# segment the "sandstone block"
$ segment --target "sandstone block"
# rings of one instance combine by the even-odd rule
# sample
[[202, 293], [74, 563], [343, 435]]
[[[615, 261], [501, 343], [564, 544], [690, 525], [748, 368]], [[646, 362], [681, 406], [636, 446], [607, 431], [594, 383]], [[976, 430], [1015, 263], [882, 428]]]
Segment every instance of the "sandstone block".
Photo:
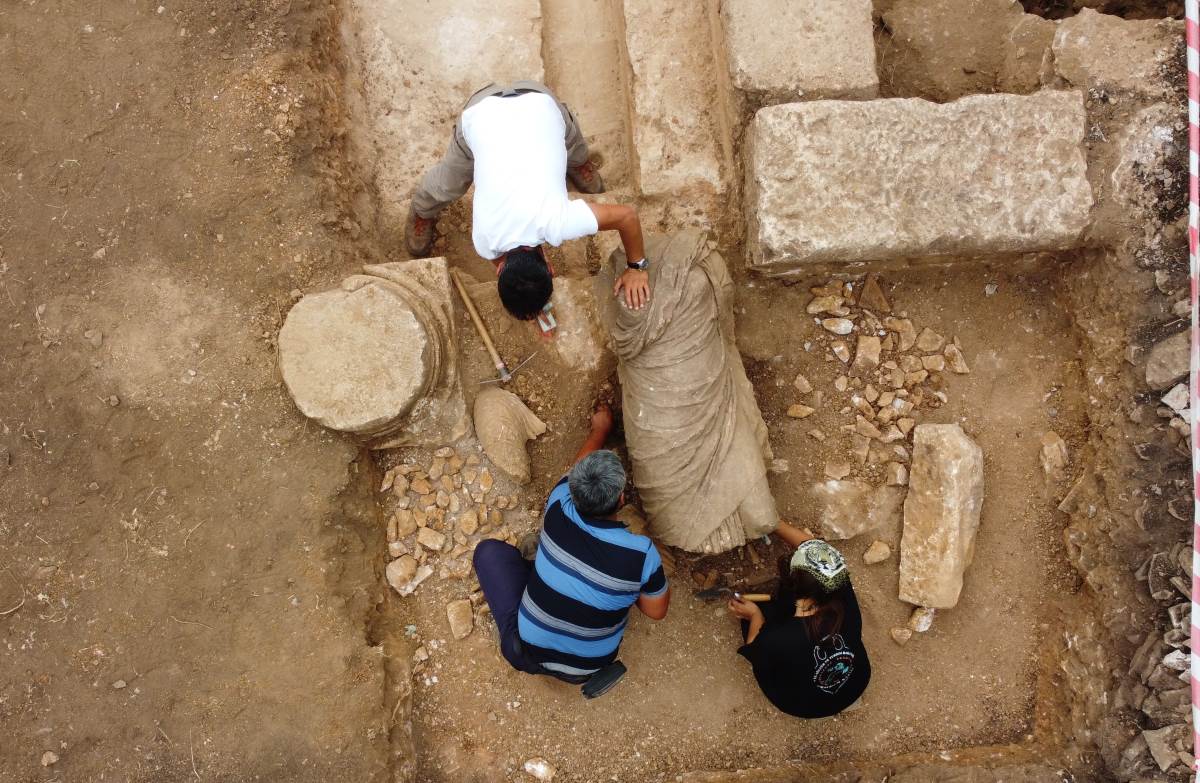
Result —
[[917, 99], [894, 99], [863, 102], [819, 101], [771, 106], [758, 111], [748, 131], [746, 207], [752, 268], [770, 274], [793, 272], [806, 265], [963, 253], [1025, 252], [1073, 247], [1087, 223], [1093, 200], [1081, 144], [1085, 121], [1081, 93], [1045, 91], [1030, 96], [975, 95], [944, 105]]
[[733, 85], [756, 102], [770, 104], [806, 99], [830, 98], [871, 99], [878, 94], [878, 79], [875, 66], [874, 31], [871, 0], [726, 0], [721, 5], [730, 74]]
[[922, 424], [915, 427], [908, 496], [904, 504], [904, 519], [900, 563], [900, 599], [921, 607], [950, 608], [957, 604], [962, 587], [963, 574], [973, 558], [975, 536], [978, 528], [983, 498], [983, 458], [981, 449], [955, 424]]
[[1075, 15], [1060, 22], [1053, 43], [1053, 54], [1056, 73], [1072, 85], [1084, 89], [1097, 89], [1163, 97], [1176, 87], [1162, 73], [1179, 54], [1184, 32], [1184, 22], [1176, 20], [1128, 20], [1085, 8]]
[[538, 0], [453, 0], [418, 9], [405, 0], [353, 0], [350, 17], [356, 20], [351, 29], [362, 102], [381, 200], [390, 220], [398, 226], [406, 211], [410, 193], [425, 171], [439, 159], [447, 147], [456, 117], [471, 94], [490, 83], [543, 78], [541, 47], [541, 10]]
[[640, 189], [647, 196], [671, 196], [675, 198], [688, 191], [711, 195], [724, 192], [727, 173], [732, 170], [732, 150], [729, 142], [728, 113], [714, 95], [719, 78], [705, 2], [664, 3], [653, 0], [623, 0], [627, 48], [632, 71], [633, 137]]

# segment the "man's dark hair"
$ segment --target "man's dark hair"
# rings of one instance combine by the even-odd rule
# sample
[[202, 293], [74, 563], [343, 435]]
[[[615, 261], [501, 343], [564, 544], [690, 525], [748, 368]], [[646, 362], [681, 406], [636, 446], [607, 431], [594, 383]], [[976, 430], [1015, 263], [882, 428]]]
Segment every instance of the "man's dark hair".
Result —
[[609, 450], [598, 450], [586, 455], [573, 466], [568, 475], [569, 490], [576, 509], [582, 517], [600, 518], [614, 513], [618, 508], [626, 480], [624, 469], [617, 455]]
[[551, 296], [553, 289], [552, 275], [540, 249], [518, 248], [508, 252], [498, 279], [498, 290], [501, 301], [508, 312], [520, 320], [532, 320], [538, 315]]

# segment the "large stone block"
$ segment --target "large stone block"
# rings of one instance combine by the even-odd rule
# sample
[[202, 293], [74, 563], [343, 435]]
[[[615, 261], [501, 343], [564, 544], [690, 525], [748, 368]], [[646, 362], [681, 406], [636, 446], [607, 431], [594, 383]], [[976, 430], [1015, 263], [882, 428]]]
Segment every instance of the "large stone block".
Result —
[[1060, 22], [1053, 43], [1055, 69], [1058, 75], [1076, 87], [1164, 97], [1178, 87], [1176, 80], [1166, 77], [1165, 72], [1175, 66], [1182, 73], [1184, 69], [1184, 22], [1176, 20], [1128, 20], [1085, 8], [1076, 15]]
[[770, 104], [806, 99], [831, 98], [864, 99], [875, 98], [878, 92], [871, 0], [725, 0], [721, 6], [731, 80], [735, 88], [747, 94], [756, 102]]
[[395, 225], [404, 215], [411, 191], [426, 170], [439, 159], [449, 144], [452, 127], [470, 94], [490, 83], [543, 78], [541, 51], [541, 14], [539, 0], [454, 0], [418, 7], [406, 0], [353, 0], [348, 17], [357, 85], [361, 91], [361, 103], [351, 103], [366, 117], [367, 137], [385, 217]]
[[718, 80], [726, 77], [718, 72], [706, 2], [663, 3], [658, 0], [623, 0], [627, 46], [632, 72], [633, 134], [640, 190], [647, 196], [691, 197], [696, 194], [717, 194], [725, 192], [728, 172], [732, 171], [732, 152], [728, 129], [728, 115], [723, 105]]
[[980, 447], [955, 424], [922, 424], [915, 427], [908, 496], [905, 501], [901, 546], [899, 599], [920, 606], [949, 609], [957, 604], [962, 587], [963, 574], [972, 561], [983, 499], [983, 456]]
[[1065, 249], [1073, 246], [1086, 226], [1093, 200], [1081, 144], [1085, 118], [1081, 93], [1046, 91], [1029, 96], [997, 95], [970, 96], [945, 105], [917, 99], [895, 99], [864, 102], [820, 101], [773, 106], [758, 110], [748, 134], [750, 148], [746, 165], [750, 260], [753, 268], [769, 273], [785, 273], [813, 263], [864, 261], [946, 254], [1006, 253]]

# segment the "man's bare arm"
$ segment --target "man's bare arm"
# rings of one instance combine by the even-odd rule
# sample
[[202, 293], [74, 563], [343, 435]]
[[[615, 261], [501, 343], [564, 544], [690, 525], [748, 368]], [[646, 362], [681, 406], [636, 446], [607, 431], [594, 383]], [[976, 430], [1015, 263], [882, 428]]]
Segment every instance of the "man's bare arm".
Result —
[[664, 618], [668, 611], [670, 600], [670, 587], [661, 596], [651, 597], [640, 595], [635, 604], [641, 612], [652, 620], [660, 620]]
[[[595, 216], [599, 230], [616, 230], [619, 234], [629, 263], [637, 262], [645, 258], [644, 241], [640, 221], [636, 209], [628, 205], [587, 203]], [[649, 299], [650, 294], [648, 273], [642, 270], [628, 269], [618, 278], [614, 286], [614, 295], [619, 295], [624, 288], [626, 305], [635, 309], [641, 309]]]

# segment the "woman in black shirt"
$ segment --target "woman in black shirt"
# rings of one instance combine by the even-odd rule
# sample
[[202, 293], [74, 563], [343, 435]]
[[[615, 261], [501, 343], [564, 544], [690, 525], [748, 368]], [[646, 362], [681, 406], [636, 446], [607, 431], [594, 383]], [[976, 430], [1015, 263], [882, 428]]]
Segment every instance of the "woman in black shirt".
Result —
[[737, 598], [729, 602], [730, 611], [741, 620], [745, 643], [737, 652], [750, 661], [761, 690], [777, 709], [797, 717], [814, 718], [832, 716], [852, 705], [865, 690], [870, 678], [870, 663], [861, 639], [862, 619], [843, 556], [833, 546], [782, 521], [775, 533], [797, 548], [791, 557], [780, 558], [780, 587], [771, 602], [763, 607]]

